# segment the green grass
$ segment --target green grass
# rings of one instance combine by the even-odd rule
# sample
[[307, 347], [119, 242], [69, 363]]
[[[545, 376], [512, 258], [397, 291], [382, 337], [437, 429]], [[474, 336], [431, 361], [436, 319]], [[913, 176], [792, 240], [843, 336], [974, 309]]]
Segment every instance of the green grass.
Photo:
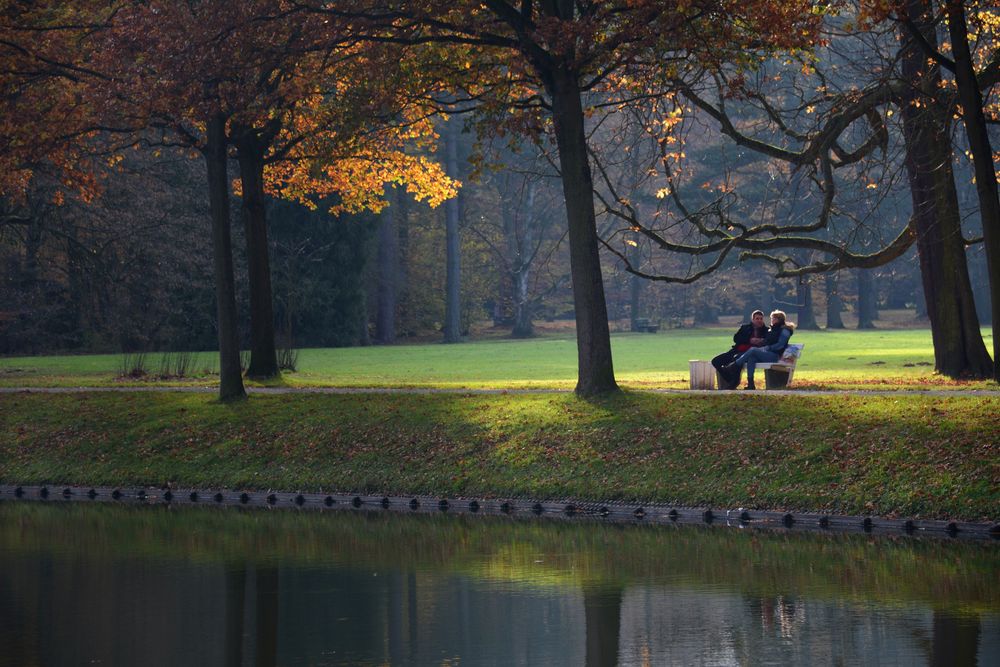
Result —
[[[488, 340], [453, 345], [429, 344], [361, 348], [305, 349], [300, 352], [298, 373], [285, 373], [277, 384], [289, 386], [525, 388], [573, 388], [577, 370], [576, 342], [574, 337], [546, 337], [526, 341]], [[793, 383], [800, 389], [925, 389], [929, 388], [996, 389], [994, 383], [954, 381], [933, 374], [933, 352], [929, 329], [864, 331], [798, 331], [792, 340], [807, 346]], [[708, 359], [731, 346], [731, 328], [667, 330], [657, 334], [616, 334], [612, 338], [616, 376], [623, 386], [637, 388], [681, 388], [687, 385], [689, 359]], [[158, 379], [153, 377], [158, 369], [158, 355], [150, 355], [148, 365], [151, 376], [141, 381], [119, 379], [120, 355], [104, 355], [0, 358], [0, 386], [116, 386], [132, 384], [181, 385], [213, 385], [216, 381], [217, 355], [207, 352], [195, 354], [191, 375], [182, 379]], [[992, 344], [987, 330], [983, 331], [988, 347]]]
[[[139, 484], [384, 492], [643, 500], [684, 504], [997, 520], [1000, 515], [1000, 466], [996, 443], [1000, 427], [1000, 393], [994, 383], [947, 380], [932, 373], [933, 354], [928, 330], [905, 330], [797, 332], [793, 340], [806, 346], [793, 385], [802, 392], [787, 397], [737, 394], [662, 394], [627, 391], [618, 397], [588, 402], [569, 394], [448, 394], [256, 395], [244, 404], [220, 405], [211, 394], [149, 393], [124, 394], [0, 395], [0, 481], [105, 485]], [[301, 387], [573, 388], [577, 374], [574, 338], [551, 336], [528, 341], [490, 340], [453, 345], [433, 344], [361, 348], [302, 350], [297, 373], [287, 373], [271, 385]], [[708, 359], [730, 346], [732, 330], [722, 328], [671, 330], [656, 334], [613, 335], [616, 376], [627, 389], [686, 388], [688, 359]], [[0, 386], [216, 386], [215, 354], [198, 353], [193, 377], [119, 379], [120, 356], [0, 358]], [[896, 395], [809, 395], [808, 389], [915, 389]], [[984, 395], [941, 397], [920, 392], [926, 389], [989, 389]]]
[[798, 395], [791, 398], [740, 394], [665, 394], [629, 392], [613, 398], [590, 402], [568, 394], [471, 395], [445, 394], [258, 395], [241, 404], [224, 406], [205, 394], [0, 394], [0, 478], [3, 482], [96, 485], [164, 485], [261, 489], [362, 491], [372, 493], [637, 500], [697, 505], [996, 520], [1000, 511], [1000, 464], [996, 434], [1000, 432], [1000, 396], [908, 396]]

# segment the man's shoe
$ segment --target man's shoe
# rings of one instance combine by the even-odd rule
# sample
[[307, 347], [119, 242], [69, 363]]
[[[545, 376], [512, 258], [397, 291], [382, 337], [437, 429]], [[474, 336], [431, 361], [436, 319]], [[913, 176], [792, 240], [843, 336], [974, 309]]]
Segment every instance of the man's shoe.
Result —
[[751, 382], [747, 384], [744, 388], [744, 390], [756, 390], [755, 384]]

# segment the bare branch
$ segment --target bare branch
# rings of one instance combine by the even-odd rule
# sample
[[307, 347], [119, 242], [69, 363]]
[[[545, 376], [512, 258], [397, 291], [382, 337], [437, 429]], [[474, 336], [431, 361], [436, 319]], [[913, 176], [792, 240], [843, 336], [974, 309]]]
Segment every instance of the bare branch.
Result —
[[[768, 253], [754, 252], [745, 252], [740, 255], [740, 260], [761, 259], [775, 264], [778, 268], [777, 279], [854, 268], [875, 268], [886, 264], [902, 256], [916, 241], [916, 235], [909, 223], [888, 246], [870, 254], [861, 254], [853, 253], [836, 244], [818, 239], [775, 239], [774, 247], [788, 247], [817, 250], [833, 256], [833, 260], [817, 262], [804, 266], [798, 266], [794, 260], [788, 257], [776, 257]], [[793, 264], [797, 268], [786, 268]]]

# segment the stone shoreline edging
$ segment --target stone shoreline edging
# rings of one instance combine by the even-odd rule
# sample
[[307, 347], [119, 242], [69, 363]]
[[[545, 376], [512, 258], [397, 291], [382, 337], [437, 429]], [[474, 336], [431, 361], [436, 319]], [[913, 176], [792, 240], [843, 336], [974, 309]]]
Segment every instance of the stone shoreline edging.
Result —
[[148, 487], [81, 487], [58, 485], [9, 485], [0, 485], [0, 502], [69, 502], [183, 506], [209, 505], [279, 509], [374, 511], [393, 511], [403, 513], [514, 516], [621, 523], [663, 525], [704, 525], [802, 532], [859, 533], [887, 536], [920, 536], [951, 539], [1000, 540], [1000, 523], [912, 519], [841, 515], [807, 512], [786, 512], [743, 509], [694, 508], [659, 504], [565, 500], [492, 499], [425, 496], [392, 496], [334, 493], [304, 493], [277, 491], [246, 491], [222, 489], [167, 489]]

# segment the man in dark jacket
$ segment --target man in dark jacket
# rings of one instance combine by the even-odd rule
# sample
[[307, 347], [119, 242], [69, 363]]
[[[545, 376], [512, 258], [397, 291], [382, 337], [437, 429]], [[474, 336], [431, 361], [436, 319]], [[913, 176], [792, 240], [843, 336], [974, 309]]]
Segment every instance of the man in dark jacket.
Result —
[[732, 363], [736, 357], [753, 347], [759, 347], [764, 345], [768, 330], [764, 322], [764, 313], [759, 310], [754, 310], [751, 316], [751, 322], [742, 325], [733, 336], [734, 345], [731, 349], [713, 358], [711, 364], [719, 371], [722, 379], [728, 382], [728, 386], [720, 385], [720, 389], [735, 389], [739, 382], [739, 376], [732, 378], [728, 377], [726, 373], [722, 372], [722, 368]]

